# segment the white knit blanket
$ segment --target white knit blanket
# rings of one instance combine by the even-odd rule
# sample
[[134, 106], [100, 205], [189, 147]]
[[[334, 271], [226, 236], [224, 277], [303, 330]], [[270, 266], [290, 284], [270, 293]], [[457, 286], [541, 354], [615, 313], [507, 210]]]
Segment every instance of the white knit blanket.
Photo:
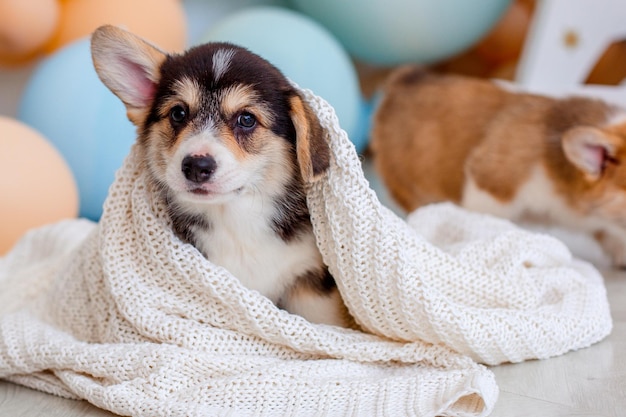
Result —
[[268, 299], [242, 285], [225, 270], [208, 262], [196, 249], [178, 240], [170, 229], [165, 210], [150, 198], [133, 150], [118, 173], [98, 225], [77, 219], [30, 232], [0, 263], [0, 378], [66, 397], [86, 399], [97, 406], [122, 415], [151, 416], [483, 416], [490, 414], [499, 395], [494, 375], [485, 365], [545, 358], [588, 346], [610, 334], [612, 324], [602, 278], [592, 266], [574, 259], [562, 243], [550, 237], [523, 231], [507, 222], [446, 205], [429, 206], [412, 214], [407, 223], [382, 206], [364, 178], [357, 155], [328, 104], [306, 90], [305, 94], [328, 132], [333, 158], [328, 174], [310, 185], [308, 199], [318, 244], [346, 303], [364, 332], [310, 323], [275, 307]]

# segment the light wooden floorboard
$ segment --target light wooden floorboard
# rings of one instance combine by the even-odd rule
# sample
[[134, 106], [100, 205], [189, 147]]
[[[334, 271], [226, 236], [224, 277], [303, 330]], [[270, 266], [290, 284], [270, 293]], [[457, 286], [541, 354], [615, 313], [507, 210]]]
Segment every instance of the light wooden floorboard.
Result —
[[4, 381], [0, 380], [0, 416], [5, 417], [78, 417], [86, 416], [93, 417], [110, 417], [116, 415], [107, 411], [97, 408], [85, 401], [70, 400], [33, 390]]

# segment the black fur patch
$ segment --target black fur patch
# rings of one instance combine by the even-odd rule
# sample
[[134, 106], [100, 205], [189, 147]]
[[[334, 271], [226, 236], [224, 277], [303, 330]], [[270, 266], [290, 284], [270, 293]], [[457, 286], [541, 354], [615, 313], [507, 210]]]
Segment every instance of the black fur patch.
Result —
[[303, 232], [311, 232], [312, 228], [310, 221], [310, 216], [306, 201], [306, 194], [302, 186], [299, 181], [298, 177], [294, 177], [291, 182], [286, 188], [283, 196], [275, 200], [275, 213], [272, 219], [272, 228], [286, 243], [296, 238]]
[[298, 277], [295, 285], [309, 289], [320, 295], [326, 295], [332, 292], [336, 289], [336, 282], [326, 267], [315, 270], [311, 270]]
[[212, 226], [208, 219], [204, 215], [186, 212], [178, 207], [177, 203], [167, 196], [165, 196], [165, 199], [168, 210], [168, 214], [172, 222], [172, 226], [175, 233], [182, 241], [197, 246], [197, 243], [195, 239], [194, 231], [201, 229], [208, 231], [211, 230]]

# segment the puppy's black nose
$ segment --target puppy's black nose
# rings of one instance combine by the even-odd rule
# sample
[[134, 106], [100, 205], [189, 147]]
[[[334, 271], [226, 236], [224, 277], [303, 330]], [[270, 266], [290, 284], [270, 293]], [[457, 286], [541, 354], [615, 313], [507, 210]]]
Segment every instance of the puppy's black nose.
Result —
[[203, 183], [209, 180], [211, 176], [217, 167], [217, 163], [213, 157], [208, 155], [202, 156], [195, 156], [187, 155], [182, 162], [182, 171], [186, 179], [196, 183]]

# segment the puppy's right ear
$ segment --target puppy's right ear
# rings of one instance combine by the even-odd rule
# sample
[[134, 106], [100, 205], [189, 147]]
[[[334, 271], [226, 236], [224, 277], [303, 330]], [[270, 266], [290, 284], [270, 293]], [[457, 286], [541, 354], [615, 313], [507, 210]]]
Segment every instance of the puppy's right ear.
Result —
[[99, 27], [91, 36], [91, 51], [95, 69], [100, 79], [126, 106], [128, 117], [136, 126], [142, 121], [150, 107], [156, 93], [156, 89], [160, 76], [160, 67], [167, 57], [165, 53], [137, 36], [115, 26], [107, 25]]

